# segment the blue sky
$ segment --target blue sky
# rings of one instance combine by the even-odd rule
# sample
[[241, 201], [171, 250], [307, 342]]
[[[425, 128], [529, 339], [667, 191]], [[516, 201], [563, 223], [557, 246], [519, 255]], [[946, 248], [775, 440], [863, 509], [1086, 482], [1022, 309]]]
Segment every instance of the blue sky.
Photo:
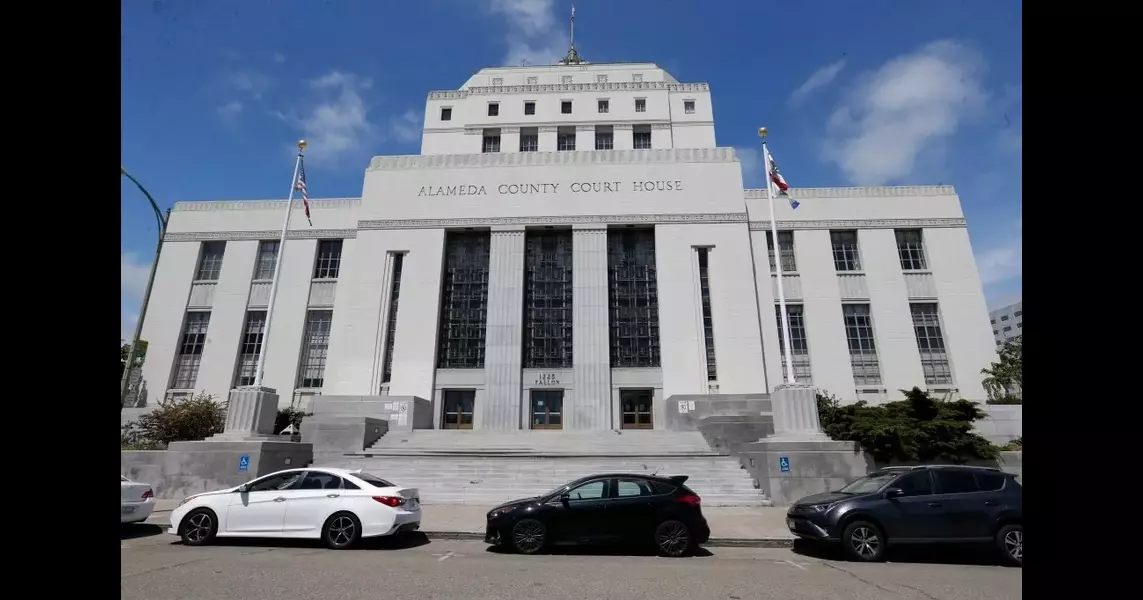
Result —
[[[683, 82], [708, 82], [712, 88], [718, 143], [741, 151], [747, 187], [761, 187], [756, 127], [769, 126], [771, 147], [793, 187], [952, 183], [961, 197], [990, 308], [1021, 299], [1022, 4], [1016, 1], [803, 0], [577, 0], [576, 46], [589, 62], [652, 61]], [[353, 197], [361, 194], [363, 171], [372, 155], [419, 153], [419, 130], [427, 91], [455, 88], [482, 66], [548, 62], [567, 51], [567, 17], [572, 2], [551, 0], [122, 0], [122, 163], [165, 208], [178, 200], [285, 198], [293, 165], [292, 143], [303, 136], [314, 144], [307, 160], [307, 181], [313, 197]], [[122, 179], [122, 320], [124, 332], [132, 329], [154, 248], [157, 226], [142, 194]]]

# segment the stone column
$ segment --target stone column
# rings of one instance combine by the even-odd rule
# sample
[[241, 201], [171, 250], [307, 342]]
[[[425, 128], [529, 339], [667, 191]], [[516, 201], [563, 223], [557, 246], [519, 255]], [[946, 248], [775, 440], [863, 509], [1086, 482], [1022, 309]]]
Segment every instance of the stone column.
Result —
[[518, 152], [520, 149], [520, 127], [506, 127], [501, 129], [501, 143], [500, 152], [504, 153], [513, 152]]
[[576, 147], [577, 151], [595, 151], [595, 125], [578, 125], [576, 128]]
[[766, 439], [776, 441], [824, 441], [829, 439], [821, 430], [814, 388], [810, 385], [784, 383], [775, 388], [772, 397], [772, 409], [774, 420], [775, 433]]
[[557, 126], [542, 126], [538, 128], [538, 151], [542, 152], [557, 151]]
[[267, 439], [274, 439], [277, 432], [273, 431], [277, 414], [279, 396], [273, 388], [251, 386], [233, 389], [229, 394], [224, 431], [211, 437], [206, 441], [255, 441]]
[[633, 125], [629, 123], [625, 124], [616, 124], [613, 129], [613, 149], [618, 150], [628, 150], [633, 149]]
[[497, 430], [516, 429], [520, 427], [522, 384], [521, 379], [523, 307], [523, 281], [525, 234], [523, 227], [493, 227], [491, 236], [485, 354], [485, 393], [481, 403], [475, 408], [479, 415], [474, 427]]
[[569, 429], [588, 430], [607, 430], [613, 428], [611, 403], [608, 279], [607, 228], [599, 225], [576, 225], [573, 230], [573, 388], [570, 403], [565, 401], [565, 414], [570, 414]]

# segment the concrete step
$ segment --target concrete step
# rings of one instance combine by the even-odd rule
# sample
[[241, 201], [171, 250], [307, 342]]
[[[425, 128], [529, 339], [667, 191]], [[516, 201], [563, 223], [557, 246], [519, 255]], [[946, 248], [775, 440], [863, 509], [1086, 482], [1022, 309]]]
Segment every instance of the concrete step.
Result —
[[463, 430], [415, 430], [411, 432], [392, 432], [379, 439], [369, 450], [377, 452], [389, 450], [413, 451], [476, 450], [492, 452], [531, 451], [537, 453], [557, 452], [608, 455], [617, 453], [632, 454], [711, 453], [711, 449], [701, 434], [694, 432], [650, 431], [609, 432], [523, 431], [496, 432]]

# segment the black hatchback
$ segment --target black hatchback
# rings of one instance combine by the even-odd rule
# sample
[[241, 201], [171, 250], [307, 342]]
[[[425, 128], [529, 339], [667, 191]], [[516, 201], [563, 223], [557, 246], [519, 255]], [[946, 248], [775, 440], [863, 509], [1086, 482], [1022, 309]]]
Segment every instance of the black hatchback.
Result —
[[628, 474], [602, 474], [585, 477], [563, 485], [543, 495], [509, 502], [493, 509], [487, 514], [486, 542], [525, 554], [535, 554], [552, 545], [598, 544], [603, 543], [640, 545], [653, 543], [662, 555], [675, 557], [688, 555], [709, 539], [709, 528], [701, 510], [701, 498], [684, 484], [688, 476], [663, 477]]
[[791, 532], [803, 539], [839, 543], [850, 558], [861, 561], [876, 561], [882, 559], [887, 545], [939, 543], [992, 543], [1008, 563], [1022, 566], [1022, 488], [1014, 476], [994, 468], [930, 465], [926, 466], [886, 468], [867, 475], [834, 492], [813, 495], [799, 500], [787, 511], [787, 525]]

